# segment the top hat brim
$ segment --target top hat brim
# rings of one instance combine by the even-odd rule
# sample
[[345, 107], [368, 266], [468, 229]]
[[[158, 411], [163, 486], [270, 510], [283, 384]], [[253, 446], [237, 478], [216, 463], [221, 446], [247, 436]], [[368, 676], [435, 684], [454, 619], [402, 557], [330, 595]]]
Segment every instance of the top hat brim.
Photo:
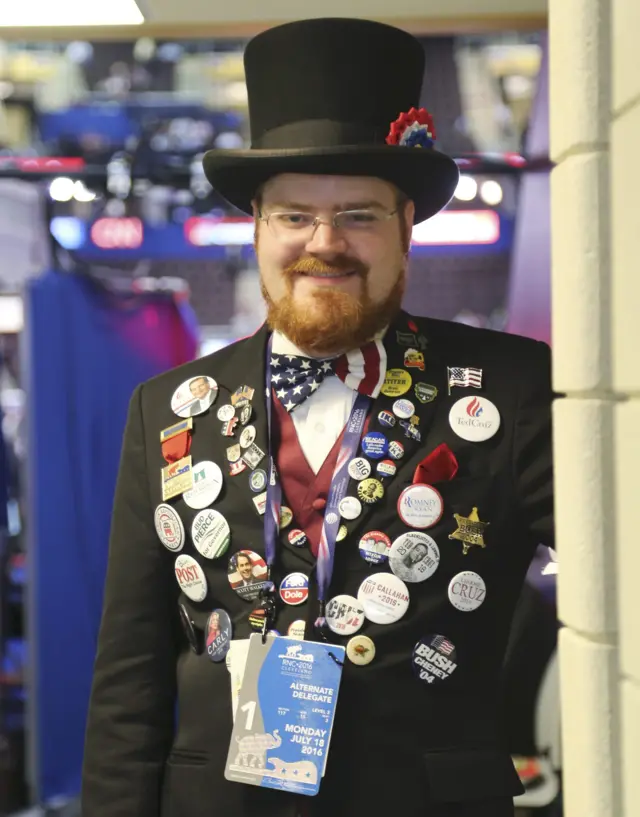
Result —
[[212, 150], [203, 155], [204, 173], [214, 189], [236, 208], [247, 213], [252, 213], [251, 203], [261, 185], [276, 175], [287, 173], [330, 175], [366, 176], [376, 177], [392, 183], [415, 203], [415, 224], [423, 221], [438, 213], [453, 197], [459, 178], [458, 167], [452, 158], [431, 148], [406, 147], [383, 145], [343, 145], [328, 147], [274, 149]]

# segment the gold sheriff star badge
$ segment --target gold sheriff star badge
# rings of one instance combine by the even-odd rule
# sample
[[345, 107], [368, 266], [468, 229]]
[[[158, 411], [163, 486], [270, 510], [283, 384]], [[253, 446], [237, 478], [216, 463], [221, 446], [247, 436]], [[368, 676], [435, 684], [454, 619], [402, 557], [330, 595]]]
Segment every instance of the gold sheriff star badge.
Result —
[[463, 542], [463, 555], [467, 554], [472, 546], [486, 547], [483, 534], [485, 529], [489, 523], [480, 521], [478, 514], [478, 510], [475, 506], [467, 518], [459, 514], [453, 514], [459, 528], [453, 533], [449, 535], [449, 539], [456, 539]]

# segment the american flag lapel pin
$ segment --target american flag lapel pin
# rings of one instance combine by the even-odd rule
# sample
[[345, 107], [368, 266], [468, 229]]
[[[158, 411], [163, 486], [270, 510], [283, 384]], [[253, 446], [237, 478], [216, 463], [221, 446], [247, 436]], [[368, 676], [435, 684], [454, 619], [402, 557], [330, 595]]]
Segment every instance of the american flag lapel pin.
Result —
[[461, 387], [465, 387], [482, 388], [482, 369], [471, 367], [447, 367], [448, 394], [451, 395], [451, 388], [456, 386]]

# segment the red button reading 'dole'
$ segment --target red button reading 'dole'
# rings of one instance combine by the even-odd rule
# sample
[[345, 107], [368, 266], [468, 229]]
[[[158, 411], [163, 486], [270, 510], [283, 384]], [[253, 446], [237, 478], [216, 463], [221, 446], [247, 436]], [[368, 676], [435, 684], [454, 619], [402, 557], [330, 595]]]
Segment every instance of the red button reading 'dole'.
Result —
[[323, 497], [319, 497], [312, 501], [312, 509], [319, 511], [324, 509], [326, 505], [326, 499]]

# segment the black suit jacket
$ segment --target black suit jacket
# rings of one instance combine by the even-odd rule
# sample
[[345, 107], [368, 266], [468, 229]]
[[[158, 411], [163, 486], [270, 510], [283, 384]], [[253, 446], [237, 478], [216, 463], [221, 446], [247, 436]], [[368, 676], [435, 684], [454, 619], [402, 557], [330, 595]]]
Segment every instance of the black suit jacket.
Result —
[[[184, 550], [200, 562], [210, 584], [206, 601], [196, 604], [181, 596], [173, 572], [175, 557], [162, 546], [154, 530], [153, 511], [162, 500], [160, 431], [177, 421], [169, 405], [174, 390], [187, 378], [207, 374], [219, 384], [220, 394], [211, 411], [194, 419], [193, 460], [214, 459], [228, 474], [225, 451], [231, 440], [221, 435], [216, 411], [240, 385], [252, 386], [256, 443], [266, 452], [265, 369], [266, 329], [213, 354], [155, 378], [136, 389], [131, 402], [115, 502], [103, 614], [88, 721], [82, 799], [83, 817], [295, 817], [302, 802], [306, 814], [380, 817], [401, 806], [403, 817], [445, 814], [445, 805], [515, 795], [522, 791], [508, 754], [501, 722], [501, 668], [513, 611], [536, 544], [552, 544], [552, 502], [550, 354], [545, 343], [431, 319], [415, 318], [427, 341], [425, 373], [411, 368], [412, 378], [438, 387], [437, 399], [424, 405], [412, 397], [420, 417], [421, 443], [409, 440], [397, 426], [388, 434], [404, 442], [406, 451], [381, 503], [365, 507], [361, 517], [346, 523], [350, 534], [337, 547], [332, 592], [354, 594], [365, 577], [376, 570], [359, 556], [357, 544], [364, 531], [383, 530], [393, 539], [406, 530], [395, 509], [399, 493], [410, 483], [417, 464], [443, 441], [454, 451], [461, 467], [454, 480], [437, 485], [446, 505], [442, 520], [427, 532], [439, 543], [441, 565], [428, 581], [412, 585], [409, 612], [394, 625], [365, 624], [363, 631], [376, 642], [376, 660], [366, 667], [345, 664], [327, 771], [317, 798], [304, 798], [225, 781], [223, 772], [232, 728], [229, 677], [224, 663], [216, 664], [190, 650], [179, 623], [178, 600], [186, 603], [197, 626], [203, 630], [210, 609], [224, 607], [232, 618], [235, 638], [247, 638], [249, 604], [237, 597], [227, 583], [227, 557], [211, 562], [198, 555], [188, 534], [195, 513], [179, 498], [172, 501], [188, 532]], [[475, 390], [455, 388], [447, 395], [447, 366], [474, 366], [483, 370], [483, 394], [500, 409], [500, 431], [488, 441], [473, 444], [456, 436], [447, 421], [451, 404]], [[229, 521], [233, 538], [227, 556], [242, 547], [263, 553], [263, 519], [255, 510], [248, 471], [226, 479], [215, 506]], [[457, 648], [458, 668], [445, 683], [432, 687], [414, 678], [409, 657], [417, 640], [427, 633], [444, 634]], [[475, 570], [486, 580], [487, 599], [475, 612], [458, 612], [448, 600], [447, 589], [452, 577], [462, 570]], [[453, 513], [468, 515], [474, 506], [486, 523], [486, 548], [473, 547], [465, 556], [460, 542], [447, 538], [456, 528]], [[281, 537], [279, 576], [299, 569], [313, 576], [314, 560], [309, 551], [289, 545], [285, 531]], [[396, 331], [407, 332], [407, 315], [402, 313], [386, 335], [389, 368], [402, 367], [405, 348], [397, 344]], [[314, 581], [306, 608], [288, 607], [281, 612], [276, 626], [282, 633], [303, 612], [311, 626], [317, 611]], [[374, 417], [394, 400], [381, 394], [371, 409]]]

